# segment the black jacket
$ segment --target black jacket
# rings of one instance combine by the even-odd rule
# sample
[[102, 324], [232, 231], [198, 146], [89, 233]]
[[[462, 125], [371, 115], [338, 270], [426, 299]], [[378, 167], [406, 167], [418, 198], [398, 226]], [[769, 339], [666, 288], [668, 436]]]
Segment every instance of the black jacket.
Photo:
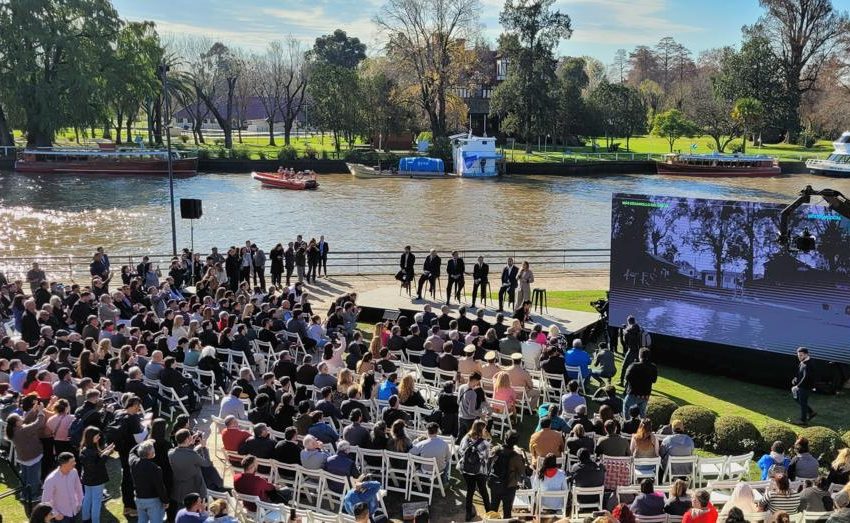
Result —
[[440, 277], [441, 258], [437, 255], [432, 256], [434, 257], [429, 256], [425, 258], [423, 265], [423, 272], [428, 272], [433, 277]]
[[487, 282], [489, 274], [489, 266], [486, 262], [480, 265], [476, 263], [473, 269], [473, 280], [479, 280], [483, 282]]
[[281, 463], [290, 464], [301, 464], [300, 455], [302, 448], [297, 442], [287, 441], [279, 441], [274, 448], [273, 458]]
[[450, 258], [447, 263], [446, 272], [449, 277], [456, 276], [459, 278], [456, 278], [458, 280], [462, 279], [465, 272], [465, 264], [463, 259], [459, 257], [456, 261], [454, 258]]
[[400, 257], [399, 264], [400, 269], [409, 277], [413, 277], [416, 257], [413, 253], [407, 254], [403, 253]]
[[652, 389], [652, 385], [657, 381], [657, 367], [653, 364], [649, 362], [639, 362], [631, 364], [625, 373], [626, 389], [626, 393], [638, 396], [650, 396]]
[[517, 266], [513, 265], [512, 267], [504, 266], [501, 277], [501, 282], [503, 286], [506, 284], [511, 288], [514, 289], [517, 287], [517, 278], [519, 270]]
[[246, 455], [250, 454], [261, 459], [267, 459], [272, 457], [275, 447], [275, 441], [269, 437], [261, 438], [257, 438], [252, 436], [243, 442], [238, 449], [240, 455]]
[[145, 499], [158, 498], [164, 503], [169, 503], [169, 496], [166, 490], [162, 470], [155, 462], [149, 459], [140, 458], [137, 452], [139, 447], [135, 447], [130, 451], [129, 461], [133, 483], [136, 498]]
[[100, 451], [92, 448], [84, 448], [80, 454], [80, 461], [82, 468], [82, 475], [81, 480], [83, 485], [88, 486], [94, 486], [108, 483], [109, 479], [106, 464], [108, 460], [108, 456], [101, 456]]
[[813, 365], [811, 359], [808, 359], [800, 363], [797, 371], [795, 384], [799, 387], [805, 389], [810, 389], [814, 388], [814, 382]]

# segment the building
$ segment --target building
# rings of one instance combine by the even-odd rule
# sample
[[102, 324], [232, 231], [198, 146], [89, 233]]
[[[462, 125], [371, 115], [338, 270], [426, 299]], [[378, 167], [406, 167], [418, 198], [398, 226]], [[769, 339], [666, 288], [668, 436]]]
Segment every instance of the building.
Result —
[[[722, 280], [720, 288], [735, 290], [741, 288], [743, 284], [743, 272], [731, 271], [722, 271]], [[703, 283], [706, 287], [717, 288], [717, 275], [716, 271], [710, 270], [703, 270], [701, 272]]]
[[468, 87], [459, 87], [453, 88], [452, 92], [466, 103], [469, 114], [469, 125], [473, 134], [477, 136], [495, 136], [499, 129], [499, 118], [490, 116], [490, 100], [496, 86], [507, 78], [508, 60], [500, 56], [497, 51], [487, 51], [484, 59], [488, 62], [486, 66], [489, 73], [484, 81], [479, 85]]

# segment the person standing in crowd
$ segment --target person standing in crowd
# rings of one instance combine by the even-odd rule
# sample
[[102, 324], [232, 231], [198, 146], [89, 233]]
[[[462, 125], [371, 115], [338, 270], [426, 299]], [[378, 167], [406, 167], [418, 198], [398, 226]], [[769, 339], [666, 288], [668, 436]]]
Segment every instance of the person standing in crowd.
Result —
[[486, 429], [486, 424], [483, 420], [477, 419], [469, 427], [468, 431], [464, 433], [459, 445], [460, 459], [458, 463], [458, 467], [462, 474], [467, 488], [465, 501], [466, 521], [472, 521], [476, 516], [473, 501], [476, 488], [479, 492], [483, 501], [485, 512], [489, 512], [491, 508], [489, 492], [486, 486], [488, 460], [490, 455], [490, 436]]
[[499, 291], [499, 305], [498, 312], [504, 312], [504, 301], [506, 294], [508, 298], [508, 303], [516, 303], [515, 296], [518, 281], [517, 281], [519, 270], [514, 264], [513, 258], [508, 257], [507, 264], [503, 269], [501, 276], [501, 285]]
[[802, 425], [807, 425], [809, 421], [818, 414], [808, 405], [810, 393], [814, 386], [815, 381], [812, 362], [807, 348], [801, 347], [797, 349], [797, 356], [800, 363], [799, 364], [796, 375], [792, 380], [792, 386], [791, 391], [793, 396], [799, 405], [801, 414], [799, 419], [795, 424]]
[[253, 261], [253, 284], [255, 287], [259, 285], [260, 288], [264, 293], [266, 289], [265, 274], [266, 255], [263, 250], [259, 248], [256, 244], [252, 244], [251, 249]]
[[242, 261], [239, 255], [239, 252], [235, 246], [231, 246], [227, 253], [227, 256], [225, 260], [225, 271], [227, 275], [229, 288], [232, 292], [236, 292], [241, 281], [240, 276]]
[[327, 270], [327, 262], [329, 250], [329, 245], [325, 240], [324, 235], [320, 235], [320, 237], [317, 245], [319, 253], [319, 259], [320, 263], [318, 268], [319, 277], [323, 274], [326, 279], [328, 277]]
[[38, 262], [33, 262], [30, 270], [27, 271], [26, 275], [26, 279], [30, 286], [31, 294], [35, 294], [37, 289], [40, 287], [41, 282], [46, 280], [46, 276], [44, 271], [40, 268]]
[[418, 282], [417, 295], [416, 300], [422, 300], [422, 290], [426, 282], [428, 282], [430, 291], [432, 295], [434, 295], [436, 282], [440, 275], [441, 259], [437, 254], [435, 249], [431, 249], [423, 264], [423, 271]]
[[158, 523], [164, 520], [169, 501], [169, 495], [166, 489], [162, 469], [154, 462], [155, 452], [154, 440], [145, 440], [130, 451], [128, 468], [132, 474], [132, 484], [135, 489], [135, 497], [134, 504], [137, 508], [138, 518], [138, 523]]
[[271, 284], [276, 287], [280, 287], [282, 284], [282, 277], [284, 266], [284, 249], [281, 243], [279, 243], [269, 252], [269, 256], [271, 263], [271, 267], [270, 271], [271, 277]]
[[98, 427], [90, 426], [84, 430], [80, 460], [82, 467], [82, 481], [84, 493], [82, 504], [82, 521], [91, 521], [91, 523], [100, 523], [100, 517], [104, 491], [109, 478], [106, 466], [109, 455], [114, 448], [113, 443], [103, 448], [102, 443], [102, 432]]
[[624, 380], [626, 371], [631, 364], [637, 359], [638, 352], [641, 347], [642, 330], [635, 317], [631, 315], [627, 317], [627, 323], [621, 327], [619, 334], [620, 342], [623, 348], [625, 356], [621, 370], [620, 381], [620, 386], [624, 386]]
[[246, 245], [240, 249], [240, 269], [239, 282], [248, 282], [250, 285], [251, 279], [251, 274], [253, 270], [253, 258], [250, 246], [250, 242], [246, 242]]
[[317, 243], [314, 237], [312, 238], [307, 245], [307, 261], [308, 265], [307, 278], [307, 283], [315, 283], [316, 278], [320, 261], [320, 255]]
[[640, 415], [645, 417], [647, 404], [652, 391], [652, 386], [657, 380], [657, 367], [650, 360], [650, 350], [647, 348], [641, 348], [638, 355], [638, 362], [632, 364], [625, 370], [626, 394], [624, 399], [623, 412], [624, 418], [628, 414], [629, 410], [632, 405], [637, 405], [640, 409]]
[[515, 449], [519, 439], [516, 430], [510, 430], [505, 434], [504, 445], [493, 449], [490, 461], [490, 473], [488, 477], [488, 485], [490, 489], [491, 510], [498, 511], [501, 504], [502, 512], [504, 518], [511, 518], [516, 492], [525, 473], [526, 464], [523, 456]]
[[476, 306], [476, 300], [479, 289], [480, 289], [481, 302], [486, 305], [486, 298], [489, 287], [489, 265], [484, 262], [483, 256], [479, 256], [473, 270], [473, 278], [472, 301], [471, 307], [474, 309]]
[[458, 432], [457, 443], [460, 443], [461, 440], [476, 420], [480, 420], [488, 409], [485, 393], [481, 386], [482, 375], [478, 372], [473, 372], [469, 377], [467, 383], [459, 387], [458, 392]]
[[531, 300], [531, 285], [534, 281], [534, 276], [527, 261], [523, 261], [521, 270], [519, 271], [517, 279], [519, 287], [516, 297], [516, 303], [524, 303]]
[[304, 242], [298, 241], [298, 245], [294, 253], [294, 261], [299, 283], [303, 283], [306, 274], [307, 256], [307, 246]]
[[173, 473], [173, 488], [170, 494], [169, 505], [179, 506], [181, 500], [191, 493], [197, 493], [206, 499], [207, 491], [204, 479], [203, 468], [213, 466], [203, 455], [205, 450], [205, 441], [200, 432], [192, 433], [187, 429], [181, 429], [176, 432], [174, 436], [175, 441], [178, 446], [169, 451], [168, 459]]
[[81, 509], [83, 500], [83, 489], [76, 467], [76, 461], [73, 454], [69, 452], [63, 452], [57, 456], [58, 467], [45, 478], [42, 498], [42, 502], [51, 505], [55, 514], [60, 515], [62, 520], [75, 521]]
[[286, 273], [286, 286], [287, 288], [291, 286], [291, 279], [295, 265], [295, 251], [293, 242], [289, 242], [286, 249], [284, 251], [284, 266]]
[[461, 296], [461, 292], [464, 287], [464, 277], [465, 269], [464, 260], [459, 257], [458, 251], [452, 251], [451, 256], [447, 263], [446, 270], [448, 280], [446, 294], [446, 305], [449, 305], [453, 287], [454, 287], [456, 301], [460, 302]]
[[[131, 395], [125, 400], [125, 407], [116, 413], [114, 421], [110, 424], [109, 428], [114, 434], [113, 441], [118, 452], [122, 470], [122, 476], [121, 491], [125, 516], [133, 516], [137, 515], [136, 506], [136, 499], [140, 497], [138, 488], [134, 491], [134, 481], [135, 475], [132, 471], [130, 460], [132, 450], [146, 438], [148, 432], [142, 423], [142, 403], [139, 397]], [[153, 460], [153, 442], [151, 442], [151, 456], [136, 454], [136, 458], [148, 460]], [[141, 469], [148, 469], [147, 465], [143, 464]], [[145, 507], [149, 508], [153, 505], [149, 503]], [[148, 490], [145, 494], [152, 494]], [[161, 476], [161, 470], [157, 467]]]

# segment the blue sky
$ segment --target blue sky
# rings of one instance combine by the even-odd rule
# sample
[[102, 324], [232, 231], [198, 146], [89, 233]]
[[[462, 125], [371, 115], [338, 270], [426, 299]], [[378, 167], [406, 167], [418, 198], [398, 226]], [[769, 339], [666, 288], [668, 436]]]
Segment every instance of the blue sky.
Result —
[[[201, 35], [222, 39], [230, 44], [256, 50], [262, 49], [268, 41], [290, 34], [310, 45], [315, 37], [340, 27], [375, 48], [379, 40], [372, 19], [385, 0], [112, 0], [121, 16], [131, 20], [154, 20], [162, 33]], [[561, 55], [591, 55], [609, 64], [618, 48], [630, 49], [637, 45], [653, 45], [664, 36], [672, 36], [692, 50], [696, 56], [700, 50], [739, 43], [741, 26], [753, 23], [762, 12], [756, 0], [558, 0], [555, 6], [572, 16], [574, 31], [573, 38], [560, 46]], [[494, 45], [499, 32], [498, 15], [505, 0], [481, 0], [480, 20], [485, 37]], [[843, 9], [850, 7], [850, 0], [834, 0], [835, 5]]]

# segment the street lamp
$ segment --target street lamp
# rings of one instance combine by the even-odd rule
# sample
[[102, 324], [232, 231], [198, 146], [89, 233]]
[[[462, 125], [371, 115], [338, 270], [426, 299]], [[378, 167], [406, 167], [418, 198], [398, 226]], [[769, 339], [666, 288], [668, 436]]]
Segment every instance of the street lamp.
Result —
[[177, 256], [176, 227], [175, 217], [174, 188], [173, 171], [172, 154], [170, 132], [170, 99], [168, 95], [168, 83], [167, 74], [170, 68], [165, 64], [159, 64], [158, 69], [162, 79], [162, 94], [165, 104], [166, 121], [165, 122], [167, 153], [167, 163], [169, 182], [170, 204], [171, 229], [172, 235], [172, 246], [173, 256]]

